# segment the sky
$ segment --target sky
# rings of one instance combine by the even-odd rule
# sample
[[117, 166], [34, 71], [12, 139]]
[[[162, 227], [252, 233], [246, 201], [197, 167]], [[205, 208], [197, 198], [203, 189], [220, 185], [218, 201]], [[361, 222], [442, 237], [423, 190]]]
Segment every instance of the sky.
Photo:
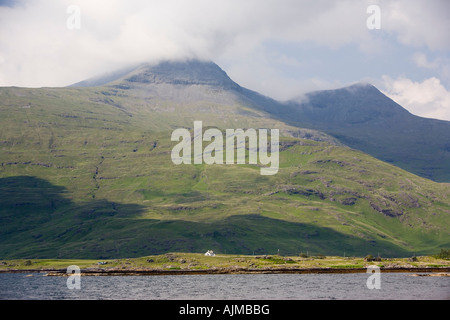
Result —
[[450, 120], [450, 1], [446, 0], [241, 0], [94, 0], [0, 0], [0, 86], [43, 87], [62, 87], [110, 71], [140, 62], [155, 62], [170, 59], [201, 59], [214, 61], [235, 81], [242, 86], [278, 100], [295, 99], [310, 91], [340, 88], [360, 82], [371, 83], [410, 112], [423, 117]]

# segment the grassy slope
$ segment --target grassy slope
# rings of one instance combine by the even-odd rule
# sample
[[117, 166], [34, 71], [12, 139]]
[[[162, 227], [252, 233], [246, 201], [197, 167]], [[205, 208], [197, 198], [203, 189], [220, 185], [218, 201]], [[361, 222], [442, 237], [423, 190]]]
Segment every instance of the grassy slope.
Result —
[[281, 140], [280, 171], [276, 176], [260, 176], [258, 166], [242, 165], [172, 165], [169, 152], [175, 143], [169, 140], [172, 130], [181, 126], [192, 127], [194, 120], [203, 120], [204, 127], [215, 126], [220, 128], [253, 127], [281, 128], [283, 132], [297, 130], [267, 118], [262, 114], [238, 105], [223, 106], [211, 104], [179, 105], [155, 99], [139, 99], [129, 91], [108, 88], [60, 89], [30, 89], [2, 88], [0, 92], [0, 224], [0, 258], [114, 258], [133, 257], [175, 251], [201, 252], [210, 249], [220, 253], [263, 254], [295, 254], [308, 251], [312, 254], [343, 255], [360, 255], [405, 256], [415, 253], [434, 253], [441, 247], [449, 247], [450, 188], [448, 184], [439, 184], [416, 176], [357, 151], [323, 142], [286, 137]]

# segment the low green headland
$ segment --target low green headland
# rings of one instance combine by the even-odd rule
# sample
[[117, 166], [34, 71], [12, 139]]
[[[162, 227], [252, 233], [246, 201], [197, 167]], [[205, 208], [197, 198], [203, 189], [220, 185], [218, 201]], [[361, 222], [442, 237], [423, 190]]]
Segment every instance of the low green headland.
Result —
[[264, 255], [248, 255], [218, 254], [214, 256], [206, 256], [200, 253], [167, 253], [167, 254], [148, 256], [139, 258], [102, 260], [72, 259], [34, 259], [4, 260], [0, 261], [0, 272], [46, 272], [50, 275], [66, 275], [67, 266], [75, 265], [80, 268], [81, 274], [90, 275], [124, 275], [179, 274], [270, 273], [304, 273], [325, 272], [332, 273], [355, 272], [365, 272], [369, 266], [378, 266], [381, 271], [400, 272], [408, 271], [415, 272], [450, 272], [450, 260], [439, 255], [431, 256], [422, 256], [406, 258], [388, 258], [365, 256], [367, 257], [309, 256], [303, 254], [296, 256]]

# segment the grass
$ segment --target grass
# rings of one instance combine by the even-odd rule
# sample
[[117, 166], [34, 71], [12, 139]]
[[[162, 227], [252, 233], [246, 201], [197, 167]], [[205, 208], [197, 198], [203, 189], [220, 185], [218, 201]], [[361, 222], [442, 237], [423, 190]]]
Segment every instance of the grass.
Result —
[[[279, 174], [261, 177], [258, 166], [244, 165], [174, 165], [170, 159], [171, 147], [170, 134], [175, 127], [193, 127], [193, 121], [201, 119], [204, 127], [213, 126], [220, 128], [280, 128], [282, 132], [302, 130], [271, 119], [258, 110], [257, 114], [238, 112], [242, 106], [230, 105], [210, 105], [214, 112], [202, 113], [203, 105], [176, 105], [156, 99], [147, 100], [128, 90], [106, 88], [36, 89], [0, 88], [0, 259], [28, 258], [57, 258], [121, 259], [176, 252], [203, 252], [209, 249], [226, 253], [273, 255], [279, 249], [282, 255], [294, 255], [300, 252], [329, 255], [351, 255], [380, 254], [385, 257], [407, 257], [413, 254], [429, 254], [449, 246], [450, 220], [450, 189], [448, 184], [434, 182], [417, 176], [352, 149], [332, 144], [333, 140], [321, 135], [324, 141], [315, 141], [283, 135]], [[123, 108], [105, 103], [103, 92], [109, 92], [108, 97]]]
[[314, 268], [351, 269], [365, 268], [370, 265], [376, 265], [387, 268], [391, 267], [402, 268], [435, 268], [450, 267], [450, 262], [427, 256], [417, 257], [418, 261], [413, 264], [403, 258], [397, 258], [383, 259], [383, 263], [365, 262], [363, 258], [355, 257], [347, 258], [335, 256], [330, 256], [318, 258], [301, 258], [297, 256], [284, 256], [273, 255], [269, 256], [222, 254], [218, 254], [211, 258], [199, 253], [172, 253], [135, 258], [97, 260], [75, 259], [32, 259], [8, 260], [0, 261], [0, 270], [33, 270], [64, 269], [71, 265], [78, 265], [81, 269], [96, 268], [108, 270], [140, 270], [144, 269], [153, 270], [202, 270], [220, 268], [245, 268], [254, 269], [287, 268], [309, 269]]

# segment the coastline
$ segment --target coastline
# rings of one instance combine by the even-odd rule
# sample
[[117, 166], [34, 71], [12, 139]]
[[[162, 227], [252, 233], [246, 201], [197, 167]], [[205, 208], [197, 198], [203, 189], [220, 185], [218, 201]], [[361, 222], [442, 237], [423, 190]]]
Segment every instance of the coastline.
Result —
[[169, 253], [165, 254], [134, 258], [126, 258], [102, 260], [86, 259], [30, 259], [0, 260], [0, 273], [41, 273], [48, 276], [68, 276], [67, 270], [68, 266], [75, 266], [82, 276], [140, 276], [163, 275], [209, 275], [232, 274], [321, 274], [367, 273], [370, 266], [378, 267], [381, 272], [443, 274], [450, 274], [450, 261], [429, 256], [423, 256], [411, 258], [380, 258], [375, 261], [359, 257], [317, 256], [306, 257], [269, 255], [258, 256], [223, 254], [208, 256], [198, 253]]
[[[333, 274], [356, 273], [367, 273], [367, 268], [266, 268], [262, 269], [244, 268], [223, 268], [201, 269], [194, 270], [190, 269], [173, 270], [153, 269], [130, 269], [126, 270], [112, 269], [89, 268], [80, 270], [80, 276], [146, 276], [169, 275], [213, 275], [236, 274]], [[445, 276], [450, 276], [450, 267], [417, 267], [413, 268], [407, 267], [395, 267], [393, 268], [380, 268], [380, 272], [385, 273], [421, 273]], [[72, 275], [67, 273], [66, 269], [8, 269], [0, 270], [0, 273], [24, 273], [28, 274], [37, 273], [44, 273], [45, 276], [67, 276]]]

